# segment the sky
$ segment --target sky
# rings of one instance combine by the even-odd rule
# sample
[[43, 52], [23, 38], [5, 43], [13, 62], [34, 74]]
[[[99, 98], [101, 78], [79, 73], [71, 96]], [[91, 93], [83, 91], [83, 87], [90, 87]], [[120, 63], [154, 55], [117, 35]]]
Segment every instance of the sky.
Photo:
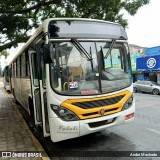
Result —
[[139, 9], [135, 16], [129, 16], [126, 12], [124, 16], [127, 20], [128, 18], [128, 27], [126, 30], [128, 36], [128, 40], [130, 44], [135, 44], [144, 47], [149, 47], [160, 46], [160, 0], [150, 0], [150, 3], [144, 6]]
[[[128, 43], [138, 45], [144, 47], [149, 47], [160, 46], [160, 0], [150, 0], [150, 3], [140, 8], [137, 13], [133, 16], [131, 16], [126, 12], [124, 12], [124, 18], [127, 19], [128, 19], [128, 27], [126, 30], [128, 37]], [[13, 57], [20, 49], [23, 45], [24, 44], [20, 44], [18, 48], [11, 48], [9, 51], [11, 56], [8, 57], [8, 61], [10, 61]]]

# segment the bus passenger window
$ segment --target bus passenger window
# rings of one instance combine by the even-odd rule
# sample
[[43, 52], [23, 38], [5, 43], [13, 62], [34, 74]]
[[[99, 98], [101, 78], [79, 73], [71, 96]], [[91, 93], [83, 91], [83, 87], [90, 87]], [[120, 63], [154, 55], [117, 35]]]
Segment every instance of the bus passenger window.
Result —
[[25, 52], [26, 63], [25, 61], [26, 65], [26, 76], [29, 77], [30, 77], [30, 72], [29, 63], [29, 59], [28, 52]]
[[25, 61], [26, 63], [25, 54], [24, 52], [21, 56], [21, 76], [24, 77], [26, 76], [26, 68]]
[[17, 62], [17, 77], [20, 77], [20, 57], [18, 57]]
[[13, 64], [13, 77], [16, 77], [16, 61], [15, 61], [11, 64]]

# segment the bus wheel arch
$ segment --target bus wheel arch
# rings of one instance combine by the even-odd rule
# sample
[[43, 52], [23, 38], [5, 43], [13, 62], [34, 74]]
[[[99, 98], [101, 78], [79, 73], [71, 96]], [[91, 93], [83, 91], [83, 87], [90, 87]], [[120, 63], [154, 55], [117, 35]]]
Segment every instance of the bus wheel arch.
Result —
[[29, 96], [28, 99], [29, 112], [32, 118], [34, 119], [34, 111], [33, 100], [31, 96]]

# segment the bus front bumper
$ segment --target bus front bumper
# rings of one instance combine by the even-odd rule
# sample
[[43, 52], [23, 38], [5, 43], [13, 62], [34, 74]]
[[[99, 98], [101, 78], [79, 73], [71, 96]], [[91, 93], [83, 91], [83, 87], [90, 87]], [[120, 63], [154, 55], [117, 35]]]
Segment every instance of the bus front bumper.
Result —
[[79, 137], [85, 135], [103, 130], [108, 128], [109, 127], [117, 126], [123, 124], [127, 123], [133, 120], [134, 118], [135, 107], [133, 103], [133, 106], [127, 110], [113, 114], [101, 117], [91, 119], [76, 121], [72, 121], [68, 122], [64, 121], [59, 118], [50, 118], [50, 130], [51, 138], [53, 142], [56, 142], [68, 139]]

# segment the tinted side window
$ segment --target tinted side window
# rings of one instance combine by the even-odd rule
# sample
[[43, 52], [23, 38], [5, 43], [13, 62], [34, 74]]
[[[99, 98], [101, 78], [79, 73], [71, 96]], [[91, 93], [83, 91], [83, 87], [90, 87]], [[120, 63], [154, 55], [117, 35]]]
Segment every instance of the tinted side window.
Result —
[[142, 83], [144, 82], [141, 81], [137, 82], [137, 84], [144, 84]]
[[32, 54], [31, 56], [32, 66], [33, 77], [34, 81], [33, 81], [35, 86], [38, 86], [39, 85], [38, 76], [38, 70], [37, 65], [36, 54]]
[[21, 76], [24, 77], [26, 76], [26, 59], [25, 54], [24, 52], [21, 56]]
[[144, 82], [144, 85], [150, 85], [150, 82]]
[[17, 75], [17, 63], [16, 59], [13, 63], [13, 77], [16, 77]]
[[28, 52], [25, 53], [26, 61], [26, 76], [28, 76], [29, 78], [30, 74], [29, 61], [29, 59]]
[[11, 66], [11, 77], [15, 76], [14, 75], [14, 63], [12, 63]]
[[20, 57], [18, 57], [17, 60], [17, 77], [20, 77], [21, 74], [20, 71], [21, 73], [20, 68]]

